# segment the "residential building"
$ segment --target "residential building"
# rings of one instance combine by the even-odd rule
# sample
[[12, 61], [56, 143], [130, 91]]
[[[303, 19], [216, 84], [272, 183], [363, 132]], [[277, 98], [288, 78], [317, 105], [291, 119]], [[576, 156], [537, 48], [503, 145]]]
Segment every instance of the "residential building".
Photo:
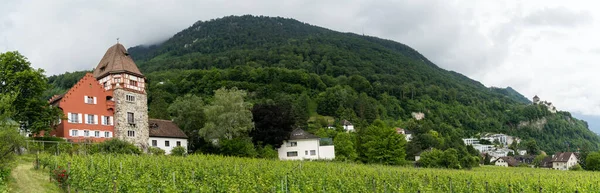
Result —
[[477, 144], [473, 144], [472, 147], [480, 152], [488, 152], [493, 150], [496, 148], [492, 145], [485, 145]]
[[170, 154], [172, 149], [179, 146], [184, 147], [187, 151], [188, 147], [188, 137], [176, 124], [168, 120], [150, 119], [148, 120], [149, 128], [149, 146], [159, 148], [165, 151], [166, 154]]
[[553, 155], [551, 160], [552, 164], [552, 168], [556, 170], [567, 170], [574, 166], [578, 163], [578, 159], [574, 153], [570, 152], [560, 152]]
[[504, 156], [506, 157], [501, 157], [495, 161], [494, 165], [498, 166], [507, 167], [515, 167], [519, 164], [517, 160], [512, 157], [508, 156]]
[[282, 145], [278, 150], [279, 159], [284, 160], [308, 160], [325, 159], [330, 160], [335, 158], [335, 149], [333, 144], [329, 145], [320, 145], [320, 137], [309, 133], [301, 129], [295, 129], [290, 135], [289, 139], [285, 141]]
[[406, 142], [407, 141], [411, 141], [412, 139], [412, 132], [408, 130], [400, 128], [395, 128], [395, 129], [397, 133], [397, 134], [401, 134], [405, 135]]
[[514, 150], [509, 149], [505, 148], [502, 149], [496, 149], [488, 152], [486, 152], [490, 155], [494, 157], [504, 157], [508, 156], [508, 154], [512, 152], [514, 155]]
[[518, 163], [523, 164], [532, 165], [534, 164], [533, 161], [535, 158], [535, 156], [531, 155], [518, 155], [513, 157], [515, 158], [513, 159], [517, 160]]
[[347, 121], [348, 120], [343, 120], [341, 123], [343, 127], [344, 130], [348, 132], [353, 132], [355, 131], [354, 127], [351, 122]]
[[527, 150], [517, 150], [518, 154], [521, 155], [527, 155]]
[[141, 73], [123, 45], [117, 43], [108, 49], [99, 63], [92, 73], [88, 73], [64, 94], [52, 97], [49, 101], [50, 105], [59, 107], [68, 119], [61, 120], [50, 135], [63, 138], [73, 142], [81, 142], [86, 141], [99, 142], [112, 138], [116, 138], [133, 143], [145, 151], [151, 142], [149, 140], [149, 133], [147, 99], [145, 82], [145, 76]]

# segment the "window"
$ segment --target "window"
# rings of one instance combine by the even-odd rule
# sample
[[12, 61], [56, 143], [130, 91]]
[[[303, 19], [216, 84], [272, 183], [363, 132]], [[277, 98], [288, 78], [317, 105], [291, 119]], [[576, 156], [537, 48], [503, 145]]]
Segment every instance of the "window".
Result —
[[94, 104], [94, 97], [88, 96], [86, 96], [86, 100], [85, 103], [90, 104]]
[[108, 83], [107, 85], [108, 82], [104, 82], [103, 84], [103, 88], [107, 88]]
[[131, 95], [126, 95], [126, 100], [132, 102], [136, 101], [135, 100], [135, 96]]
[[104, 137], [106, 138], [110, 138], [110, 133], [108, 132], [104, 132]]
[[305, 155], [308, 155], [308, 150], [305, 150]]
[[94, 115], [88, 114], [86, 118], [87, 118], [86, 121], [87, 124], [94, 124], [95, 120], [94, 122]]
[[84, 135], [85, 137], [89, 137], [90, 135], [89, 130], [84, 130]]
[[293, 147], [297, 146], [297, 142], [289, 142], [288, 147]]
[[72, 123], [79, 123], [79, 114], [77, 113], [71, 113], [71, 117], [69, 118], [69, 122]]
[[181, 142], [179, 141], [177, 141], [176, 144], [176, 146], [181, 146]]
[[110, 118], [112, 117], [108, 116], [103, 116], [102, 120], [102, 124], [105, 125], [111, 125]]
[[129, 130], [127, 132], [128, 137], [135, 137], [135, 131]]
[[316, 150], [310, 150], [310, 155], [316, 155]]
[[131, 86], [138, 86], [138, 82], [134, 80], [130, 80], [129, 83]]
[[100, 136], [100, 131], [95, 131], [94, 134], [95, 137], [99, 138]]
[[298, 156], [298, 152], [297, 151], [293, 151], [291, 152], [287, 152], [287, 157], [294, 157]]
[[72, 130], [71, 132], [71, 136], [78, 136], [78, 130]]
[[121, 83], [121, 78], [119, 77], [117, 78], [115, 78], [114, 81], [116, 83]]
[[127, 119], [129, 124], [135, 124], [134, 113], [128, 112], [127, 115]]
[[170, 145], [170, 143], [167, 139], [165, 142], [165, 147], [169, 147]]
[[152, 140], [152, 146], [156, 147], [157, 145], [157, 140]]

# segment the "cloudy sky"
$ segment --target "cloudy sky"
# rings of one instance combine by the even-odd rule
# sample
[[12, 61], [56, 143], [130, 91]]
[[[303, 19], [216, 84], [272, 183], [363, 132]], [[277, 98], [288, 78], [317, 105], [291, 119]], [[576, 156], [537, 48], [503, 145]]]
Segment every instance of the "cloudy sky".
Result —
[[568, 1], [532, 0], [525, 1], [437, 0], [383, 1], [359, 0], [340, 0], [332, 1], [310, 0], [275, 0], [259, 1], [237, 0], [189, 0], [169, 1], [159, 0], [137, 1], [108, 0], [100, 1], [65, 0], [3, 0], [0, 10], [0, 52], [17, 50], [29, 58], [33, 66], [45, 69], [48, 75], [94, 68], [107, 48], [116, 42], [117, 37], [127, 47], [143, 44], [150, 44], [162, 41], [199, 20], [207, 20], [224, 16], [245, 14], [287, 17], [339, 31], [361, 33], [402, 42], [416, 49], [440, 67], [462, 73], [489, 86], [505, 87], [511, 86], [529, 98], [538, 95], [544, 100], [552, 101], [560, 110], [568, 110], [590, 122], [592, 129], [600, 133], [600, 66], [595, 64], [600, 60], [600, 13], [593, 9], [600, 6], [592, 1]]

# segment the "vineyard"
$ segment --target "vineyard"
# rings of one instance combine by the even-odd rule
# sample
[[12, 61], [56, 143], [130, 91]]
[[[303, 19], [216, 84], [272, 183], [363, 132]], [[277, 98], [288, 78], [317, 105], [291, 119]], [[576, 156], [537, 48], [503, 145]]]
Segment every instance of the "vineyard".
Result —
[[516, 192], [598, 192], [600, 188], [600, 173], [588, 172], [560, 171], [526, 168], [481, 167], [471, 170], [426, 169], [407, 167], [398, 167], [327, 162], [297, 162], [201, 155], [194, 155], [186, 157], [159, 156], [108, 155], [74, 156], [65, 155], [55, 156], [45, 155], [40, 157], [41, 167], [50, 168], [50, 174], [63, 188], [79, 192]]

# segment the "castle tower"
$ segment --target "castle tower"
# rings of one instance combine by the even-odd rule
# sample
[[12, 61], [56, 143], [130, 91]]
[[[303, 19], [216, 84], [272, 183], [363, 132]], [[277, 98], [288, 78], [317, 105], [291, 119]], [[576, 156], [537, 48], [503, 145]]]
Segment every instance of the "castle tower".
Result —
[[533, 98], [533, 104], [538, 104], [540, 101], [540, 99], [536, 94]]
[[148, 117], [147, 96], [145, 90], [145, 77], [139, 70], [123, 45], [117, 43], [108, 49], [98, 65], [94, 70], [93, 75], [103, 87], [106, 90], [112, 92], [112, 97], [108, 96], [104, 99], [109, 103], [113, 103], [114, 121], [114, 137], [126, 141], [130, 142], [146, 151], [148, 144], [149, 137], [148, 122]]

